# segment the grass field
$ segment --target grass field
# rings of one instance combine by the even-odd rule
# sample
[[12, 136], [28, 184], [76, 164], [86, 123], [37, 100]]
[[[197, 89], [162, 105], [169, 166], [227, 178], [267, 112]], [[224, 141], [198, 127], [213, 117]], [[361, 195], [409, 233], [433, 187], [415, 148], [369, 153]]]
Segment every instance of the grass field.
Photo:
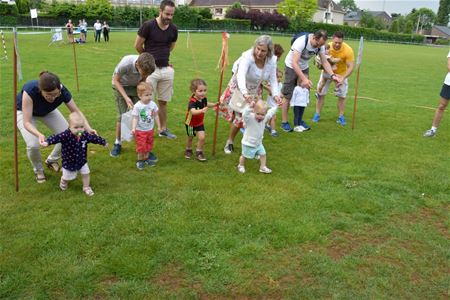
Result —
[[[246, 175], [237, 173], [238, 152], [226, 157], [222, 150], [229, 128], [223, 120], [219, 121], [217, 156], [211, 157], [214, 117], [211, 110], [206, 117], [207, 142], [206, 147], [207, 164], [185, 160], [183, 156], [185, 141], [183, 119], [189, 95], [189, 81], [198, 75], [208, 82], [210, 101], [216, 101], [219, 75], [216, 69], [221, 47], [220, 34], [190, 34], [194, 49], [186, 47], [187, 34], [181, 33], [171, 59], [176, 71], [174, 99], [169, 108], [169, 126], [179, 137], [173, 141], [156, 138], [154, 151], [160, 160], [155, 168], [138, 171], [135, 167], [134, 144], [125, 144], [122, 156], [112, 159], [105, 148], [91, 144], [89, 160], [94, 198], [87, 198], [81, 191], [81, 179], [75, 180], [64, 193], [58, 189], [59, 175], [46, 172], [48, 179], [42, 186], [35, 182], [22, 139], [19, 134], [20, 192], [14, 191], [12, 132], [12, 69], [11, 34], [6, 34], [9, 61], [0, 61], [1, 80], [0, 97], [1, 196], [0, 207], [0, 297], [13, 299], [80, 298], [104, 299], [109, 298], [150, 299], [169, 298], [229, 298], [304, 299], [327, 298], [361, 299], [370, 298], [445, 299], [449, 297], [449, 246], [448, 213], [450, 193], [450, 115], [446, 113], [436, 138], [426, 139], [421, 136], [430, 126], [445, 74], [448, 49], [394, 44], [366, 43], [361, 71], [360, 96], [355, 131], [336, 125], [336, 99], [328, 95], [320, 124], [312, 124], [312, 130], [304, 133], [281, 133], [277, 139], [267, 136], [264, 141], [273, 175], [260, 175], [257, 162], [248, 161]], [[111, 87], [111, 74], [122, 56], [133, 53], [135, 33], [112, 33], [110, 43], [93, 44], [91, 34], [88, 45], [77, 46], [80, 92], [76, 92], [72, 47], [68, 45], [47, 47], [51, 35], [18, 35], [24, 82], [36, 78], [41, 70], [50, 70], [58, 74], [98, 133], [113, 143], [115, 110]], [[233, 34], [230, 39], [230, 63], [251, 46], [256, 36]], [[351, 77], [347, 117], [350, 123], [356, 75]], [[290, 37], [275, 37], [275, 41], [289, 49]], [[314, 113], [314, 100], [304, 115], [308, 122]], [[312, 68], [312, 80], [317, 83], [318, 71]], [[350, 42], [357, 53], [357, 41]], [[227, 68], [225, 84], [231, 74]], [[236, 143], [239, 151], [240, 134]]]

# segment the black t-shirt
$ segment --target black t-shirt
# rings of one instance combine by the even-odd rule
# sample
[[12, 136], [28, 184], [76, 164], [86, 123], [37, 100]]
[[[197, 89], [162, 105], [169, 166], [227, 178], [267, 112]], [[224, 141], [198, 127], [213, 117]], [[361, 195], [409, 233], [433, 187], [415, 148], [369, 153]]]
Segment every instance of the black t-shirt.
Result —
[[153, 55], [157, 67], [166, 67], [169, 65], [170, 47], [172, 43], [177, 41], [178, 34], [178, 30], [176, 26], [171, 23], [166, 30], [162, 30], [158, 25], [156, 19], [144, 22], [137, 32], [139, 36], [145, 39], [144, 43], [145, 51]]
[[72, 98], [71, 94], [66, 87], [62, 86], [61, 89], [61, 95], [59, 96], [51, 103], [45, 100], [40, 91], [37, 80], [33, 80], [28, 82], [23, 86], [22, 91], [18, 94], [16, 98], [17, 106], [17, 110], [22, 111], [22, 103], [23, 91], [26, 91], [28, 95], [29, 95], [33, 102], [33, 110], [32, 115], [41, 117], [46, 115], [54, 110], [63, 103], [68, 103]]

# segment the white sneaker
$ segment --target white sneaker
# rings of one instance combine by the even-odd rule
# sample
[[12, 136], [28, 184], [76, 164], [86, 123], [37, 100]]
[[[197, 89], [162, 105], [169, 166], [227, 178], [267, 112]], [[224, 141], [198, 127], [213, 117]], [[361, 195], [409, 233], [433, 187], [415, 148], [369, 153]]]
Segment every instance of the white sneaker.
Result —
[[231, 154], [234, 150], [234, 148], [233, 144], [226, 144], [224, 148], [225, 155], [226, 154]]
[[423, 135], [425, 137], [434, 137], [436, 134], [436, 130], [435, 130], [430, 129], [426, 131]]
[[293, 130], [295, 132], [303, 132], [304, 131], [304, 127], [300, 125], [299, 126], [295, 126]]
[[240, 173], [245, 173], [245, 167], [239, 164], [237, 167], [237, 168]]
[[260, 167], [259, 172], [263, 173], [268, 174], [272, 173], [272, 170], [270, 169], [266, 166], [265, 166], [261, 168]]

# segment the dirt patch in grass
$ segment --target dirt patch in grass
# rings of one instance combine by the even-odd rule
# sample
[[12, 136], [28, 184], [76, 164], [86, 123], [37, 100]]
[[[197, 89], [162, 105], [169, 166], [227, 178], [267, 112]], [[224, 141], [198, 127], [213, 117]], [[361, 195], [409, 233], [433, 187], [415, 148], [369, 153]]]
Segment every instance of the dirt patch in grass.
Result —
[[200, 282], [192, 282], [188, 281], [188, 277], [179, 265], [171, 264], [166, 266], [163, 273], [156, 277], [151, 279], [152, 283], [156, 284], [164, 289], [173, 293], [178, 294], [184, 289], [189, 289], [189, 290], [197, 292], [200, 298], [203, 299], [201, 295], [202, 295], [203, 287]]

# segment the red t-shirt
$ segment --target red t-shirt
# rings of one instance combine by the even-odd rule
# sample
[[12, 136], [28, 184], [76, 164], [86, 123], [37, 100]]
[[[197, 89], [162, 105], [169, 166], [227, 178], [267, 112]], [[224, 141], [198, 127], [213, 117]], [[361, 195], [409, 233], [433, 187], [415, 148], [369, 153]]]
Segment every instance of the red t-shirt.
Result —
[[197, 110], [198, 109], [202, 109], [207, 106], [207, 98], [202, 98], [204, 99], [199, 100], [192, 95], [189, 101], [188, 106], [188, 111], [187, 109], [185, 124], [191, 126], [191, 127], [195, 127], [203, 125], [204, 117], [205, 113], [201, 113], [196, 115], [192, 115], [189, 111], [193, 108]]

